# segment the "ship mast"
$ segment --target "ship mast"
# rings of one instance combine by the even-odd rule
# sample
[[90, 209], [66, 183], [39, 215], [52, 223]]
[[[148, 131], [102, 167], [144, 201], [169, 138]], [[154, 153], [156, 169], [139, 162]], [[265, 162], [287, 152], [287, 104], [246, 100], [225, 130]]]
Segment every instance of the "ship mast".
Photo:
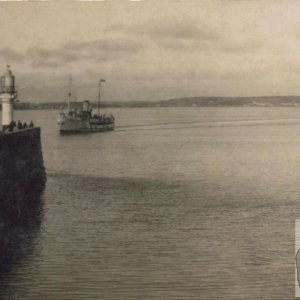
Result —
[[101, 92], [101, 82], [105, 82], [106, 80], [101, 78], [99, 81], [99, 87], [98, 102], [98, 116], [100, 116], [100, 106]]
[[70, 104], [71, 98], [72, 92], [71, 94], [72, 84], [72, 77], [70, 73], [69, 78], [69, 86], [68, 101], [68, 113], [70, 110]]

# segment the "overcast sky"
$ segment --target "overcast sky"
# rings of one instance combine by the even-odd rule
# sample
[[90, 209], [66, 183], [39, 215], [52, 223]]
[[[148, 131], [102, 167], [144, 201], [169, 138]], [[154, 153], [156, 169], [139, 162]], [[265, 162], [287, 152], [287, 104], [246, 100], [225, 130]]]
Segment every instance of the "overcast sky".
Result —
[[187, 96], [249, 96], [272, 95], [300, 95], [300, 1], [241, 1], [237, 0], [207, 1], [196, 0], [152, 1], [111, 1], [96, 2], [0, 2], [0, 71], [5, 69], [6, 64], [10, 64], [16, 77], [21, 101], [65, 101], [68, 88], [68, 76], [72, 73], [74, 94], [79, 100], [88, 99], [96, 101], [99, 77], [107, 80], [103, 86], [103, 98], [108, 101], [147, 100], [159, 100]]

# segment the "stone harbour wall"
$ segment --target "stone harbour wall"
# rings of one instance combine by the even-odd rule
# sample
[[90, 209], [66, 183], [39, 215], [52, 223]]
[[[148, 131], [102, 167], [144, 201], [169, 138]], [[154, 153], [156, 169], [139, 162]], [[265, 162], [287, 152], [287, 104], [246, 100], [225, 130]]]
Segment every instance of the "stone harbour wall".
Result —
[[7, 133], [0, 134], [0, 224], [11, 224], [12, 226], [21, 224], [25, 221], [29, 221], [33, 210], [40, 204], [36, 202], [41, 201], [41, 195], [46, 183], [46, 174], [43, 159], [40, 132], [40, 128], [35, 127]]

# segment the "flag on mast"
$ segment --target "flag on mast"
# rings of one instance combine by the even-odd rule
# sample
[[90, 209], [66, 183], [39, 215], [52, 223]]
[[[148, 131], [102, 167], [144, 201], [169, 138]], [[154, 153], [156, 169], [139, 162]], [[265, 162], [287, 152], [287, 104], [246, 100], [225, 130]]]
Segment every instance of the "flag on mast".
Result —
[[101, 78], [100, 80], [101, 82], [105, 82], [106, 80]]

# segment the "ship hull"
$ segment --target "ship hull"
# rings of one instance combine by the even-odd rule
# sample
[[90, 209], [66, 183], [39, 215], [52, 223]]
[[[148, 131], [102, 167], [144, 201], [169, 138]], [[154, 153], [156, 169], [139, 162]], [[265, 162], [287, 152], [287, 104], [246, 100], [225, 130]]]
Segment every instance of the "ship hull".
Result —
[[115, 126], [115, 122], [99, 122], [98, 119], [85, 119], [78, 117], [72, 117], [61, 115], [58, 116], [58, 121], [59, 129], [61, 133], [80, 133], [101, 132], [114, 130]]

